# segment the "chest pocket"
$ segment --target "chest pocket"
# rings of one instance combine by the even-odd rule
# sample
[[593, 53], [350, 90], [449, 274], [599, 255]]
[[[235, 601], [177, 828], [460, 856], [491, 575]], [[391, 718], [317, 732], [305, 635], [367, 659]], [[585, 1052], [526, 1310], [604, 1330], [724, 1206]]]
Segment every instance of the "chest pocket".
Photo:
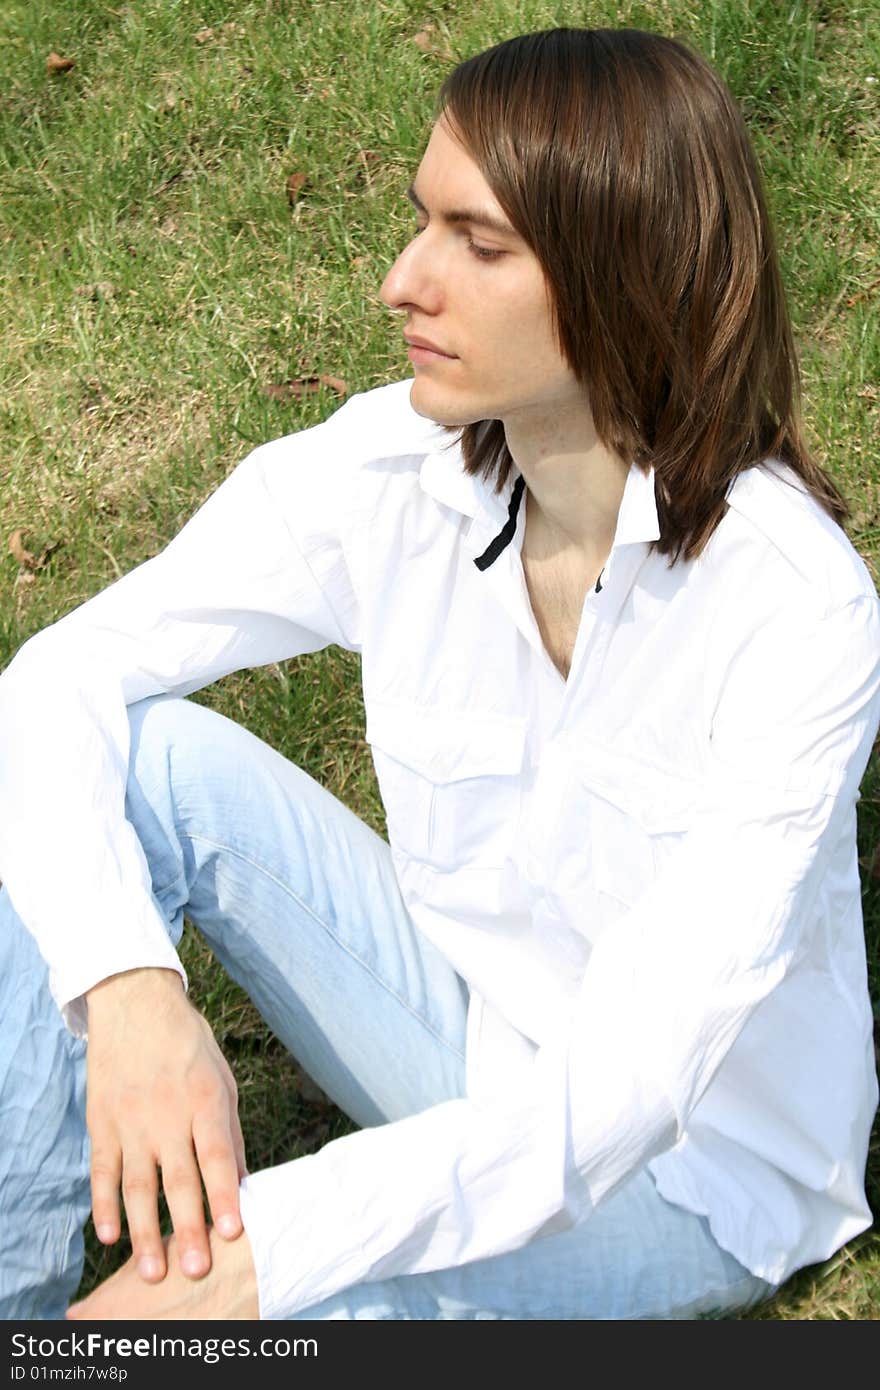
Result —
[[420, 706], [382, 703], [368, 706], [366, 736], [371, 748], [386, 814], [390, 844], [407, 855], [447, 871], [461, 867], [501, 868], [513, 850], [519, 820], [526, 725], [524, 719], [487, 717]]
[[579, 748], [574, 770], [577, 795], [582, 801], [589, 838], [595, 887], [630, 906], [649, 888], [695, 821], [699, 799], [699, 783], [662, 770], [635, 757], [610, 751], [602, 746], [593, 744]]

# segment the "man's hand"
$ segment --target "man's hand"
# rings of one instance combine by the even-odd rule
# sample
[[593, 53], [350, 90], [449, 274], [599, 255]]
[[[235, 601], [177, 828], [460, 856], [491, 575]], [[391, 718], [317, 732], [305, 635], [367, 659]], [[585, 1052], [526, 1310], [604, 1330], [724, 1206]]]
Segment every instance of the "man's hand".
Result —
[[182, 1273], [198, 1280], [211, 1268], [211, 1247], [205, 1225], [200, 1173], [216, 1231], [229, 1241], [241, 1233], [238, 1188], [246, 1169], [234, 1079], [206, 1021], [187, 1001], [180, 977], [172, 970], [146, 968], [113, 976], [88, 991], [87, 1122], [91, 1143], [92, 1214], [99, 1240], [112, 1245], [120, 1236], [119, 1188], [121, 1183], [133, 1253], [129, 1267], [151, 1283], [163, 1279], [168, 1265], [158, 1219], [158, 1168], [176, 1236], [175, 1251]]
[[255, 1320], [260, 1318], [256, 1276], [249, 1243], [245, 1234], [232, 1241], [218, 1239], [212, 1228], [210, 1238], [213, 1261], [210, 1273], [199, 1281], [186, 1278], [179, 1271], [175, 1236], [166, 1240], [168, 1275], [158, 1284], [145, 1284], [136, 1269], [135, 1256], [80, 1303], [71, 1306], [67, 1313], [68, 1320], [173, 1320], [182, 1319], [233, 1320]]

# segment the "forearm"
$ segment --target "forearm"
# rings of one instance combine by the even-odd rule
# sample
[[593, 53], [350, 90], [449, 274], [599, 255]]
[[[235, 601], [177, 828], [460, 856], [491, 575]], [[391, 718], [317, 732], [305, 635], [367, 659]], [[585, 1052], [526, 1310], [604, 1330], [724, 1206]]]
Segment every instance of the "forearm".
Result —
[[140, 845], [124, 811], [130, 738], [128, 714], [121, 679], [102, 669], [84, 634], [81, 643], [52, 629], [27, 645], [0, 679], [0, 803], [15, 811], [0, 818], [0, 873], [16, 909], [49, 965], [51, 992], [74, 1032], [85, 1032], [84, 992], [104, 978], [146, 965], [183, 972], [153, 897], [150, 873]]

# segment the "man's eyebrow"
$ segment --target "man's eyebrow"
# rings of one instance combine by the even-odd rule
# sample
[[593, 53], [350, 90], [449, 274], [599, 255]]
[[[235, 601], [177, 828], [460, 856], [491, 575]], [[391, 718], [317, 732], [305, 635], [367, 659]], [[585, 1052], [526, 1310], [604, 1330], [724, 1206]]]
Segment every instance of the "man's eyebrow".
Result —
[[[464, 223], [484, 228], [506, 236], [516, 235], [515, 230], [509, 223], [488, 210], [463, 208], [444, 211], [441, 215], [443, 220], [451, 224]], [[427, 217], [429, 212], [418, 195], [412, 183], [407, 190], [406, 195], [418, 212]]]

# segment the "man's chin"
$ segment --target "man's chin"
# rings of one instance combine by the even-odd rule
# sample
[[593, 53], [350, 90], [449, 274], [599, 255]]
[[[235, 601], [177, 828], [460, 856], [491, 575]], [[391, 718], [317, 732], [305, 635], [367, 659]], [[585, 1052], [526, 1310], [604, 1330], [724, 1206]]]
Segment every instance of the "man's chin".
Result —
[[441, 426], [448, 428], [462, 428], [483, 418], [481, 415], [467, 413], [435, 398], [431, 399], [428, 393], [421, 391], [418, 376], [411, 384], [410, 402], [415, 413]]

